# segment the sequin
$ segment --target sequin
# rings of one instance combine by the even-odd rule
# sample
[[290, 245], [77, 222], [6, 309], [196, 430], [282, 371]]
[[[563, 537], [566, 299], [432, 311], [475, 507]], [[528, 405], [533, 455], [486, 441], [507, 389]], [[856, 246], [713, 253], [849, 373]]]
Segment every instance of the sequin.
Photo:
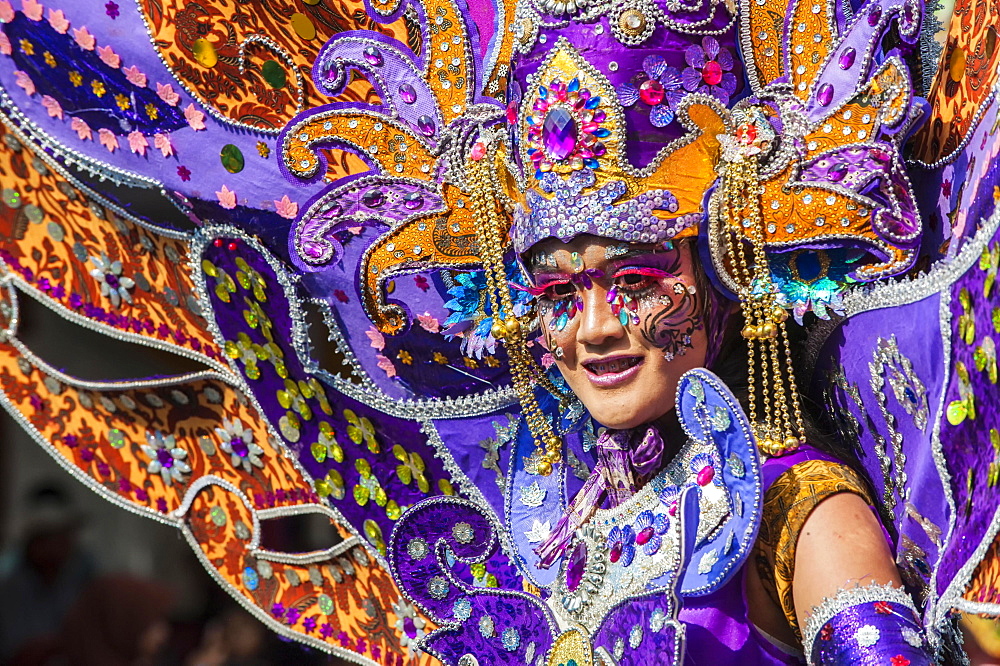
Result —
[[434, 576], [428, 581], [427, 588], [428, 593], [435, 599], [443, 599], [447, 596], [450, 589], [450, 583], [442, 576]]

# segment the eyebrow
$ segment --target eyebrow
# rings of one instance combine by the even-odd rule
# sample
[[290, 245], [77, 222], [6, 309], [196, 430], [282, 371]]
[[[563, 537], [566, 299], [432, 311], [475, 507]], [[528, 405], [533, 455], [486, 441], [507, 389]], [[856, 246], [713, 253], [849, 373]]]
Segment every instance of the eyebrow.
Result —
[[641, 248], [631, 249], [609, 260], [609, 263], [614, 263], [652, 254], [656, 254], [669, 252], [668, 250], [664, 250], [653, 247], [651, 248]]

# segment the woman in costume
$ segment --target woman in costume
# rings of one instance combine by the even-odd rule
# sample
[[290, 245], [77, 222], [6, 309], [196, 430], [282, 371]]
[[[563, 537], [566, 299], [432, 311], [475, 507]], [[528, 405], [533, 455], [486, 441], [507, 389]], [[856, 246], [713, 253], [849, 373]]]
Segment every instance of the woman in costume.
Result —
[[[266, 3], [251, 15], [222, 3], [94, 4], [0, 0], [4, 188], [2, 384], [4, 406], [72, 473], [110, 500], [179, 528], [216, 579], [273, 630], [360, 663], [479, 664], [884, 663], [901, 666], [952, 658], [952, 610], [997, 615], [997, 429], [982, 406], [995, 399], [997, 312], [990, 299], [997, 270], [995, 50], [996, 13], [959, 3], [939, 63], [933, 22], [919, 2], [474, 2], [373, 0], [353, 15], [326, 4]], [[203, 374], [128, 382], [82, 382], [48, 365], [18, 338], [18, 293], [107, 334], [174, 351], [206, 364]], [[261, 522], [305, 511], [323, 513], [342, 529], [343, 542], [313, 553], [277, 553], [260, 544]], [[158, 189], [196, 228], [136, 213], [104, 180]], [[310, 347], [306, 307], [324, 313], [341, 372], [326, 372]]]

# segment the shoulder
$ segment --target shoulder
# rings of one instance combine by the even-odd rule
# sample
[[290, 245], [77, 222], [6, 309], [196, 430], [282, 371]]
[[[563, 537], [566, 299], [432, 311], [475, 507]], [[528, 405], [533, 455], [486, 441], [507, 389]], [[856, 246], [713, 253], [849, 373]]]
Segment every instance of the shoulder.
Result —
[[[800, 592], [805, 591], [806, 610], [811, 607], [814, 592], [810, 583], [801, 581], [814, 578], [821, 567], [812, 551], [831, 547], [837, 550], [849, 547], [840, 539], [845, 533], [842, 527], [852, 521], [860, 521], [866, 526], [865, 535], [871, 534], [887, 549], [881, 527], [870, 508], [872, 500], [867, 484], [861, 475], [851, 467], [811, 448], [785, 458], [771, 458], [763, 464], [766, 488], [757, 547], [758, 572], [769, 593], [780, 608], [791, 627], [797, 629], [799, 622]], [[853, 567], [849, 564], [831, 570], [831, 575], [839, 576]], [[861, 534], [852, 534], [849, 539], [861, 538]], [[838, 581], [837, 585], [843, 584], [849, 575]]]

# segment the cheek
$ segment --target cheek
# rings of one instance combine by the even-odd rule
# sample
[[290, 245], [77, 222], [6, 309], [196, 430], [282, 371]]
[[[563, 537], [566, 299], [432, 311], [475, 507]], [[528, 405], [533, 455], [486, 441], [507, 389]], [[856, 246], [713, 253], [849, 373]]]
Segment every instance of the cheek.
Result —
[[582, 313], [578, 303], [568, 303], [564, 301], [540, 301], [538, 311], [540, 329], [548, 348], [553, 351], [556, 346], [562, 347], [564, 352], [569, 351], [568, 347], [572, 346], [575, 340], [577, 321]]
[[639, 307], [636, 312], [640, 322], [636, 328], [646, 344], [664, 351], [668, 361], [692, 347], [699, 331], [703, 330], [704, 326], [700, 296], [695, 289], [683, 281], [672, 279], [663, 282], [647, 296], [640, 299]]

